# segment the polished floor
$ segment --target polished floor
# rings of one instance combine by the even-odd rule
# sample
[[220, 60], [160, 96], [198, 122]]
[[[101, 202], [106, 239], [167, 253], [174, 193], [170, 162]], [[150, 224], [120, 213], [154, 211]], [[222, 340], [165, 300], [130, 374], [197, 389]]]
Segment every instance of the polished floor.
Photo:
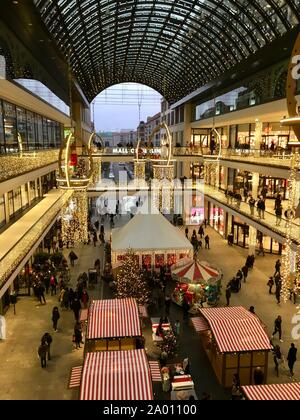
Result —
[[[68, 390], [68, 382], [71, 368], [82, 364], [82, 350], [75, 350], [72, 343], [74, 320], [73, 311], [62, 310], [58, 333], [53, 332], [52, 359], [47, 365], [47, 369], [42, 369], [37, 354], [37, 350], [41, 336], [47, 331], [52, 333], [51, 316], [52, 307], [58, 305], [57, 297], [46, 296], [47, 305], [39, 305], [33, 297], [21, 297], [16, 307], [16, 316], [11, 308], [6, 315], [7, 325], [7, 339], [0, 342], [1, 372], [0, 376], [1, 398], [5, 400], [18, 399], [48, 400], [55, 399], [78, 399], [78, 390]], [[269, 275], [273, 274], [273, 269], [277, 256], [266, 255], [257, 257], [254, 269], [250, 274], [246, 284], [243, 284], [240, 293], [232, 295], [231, 305], [242, 305], [247, 308], [253, 305], [257, 314], [268, 327], [270, 334], [273, 327], [274, 320], [279, 313], [283, 319], [283, 343], [277, 341], [286, 357], [291, 342], [292, 320], [297, 311], [296, 306], [289, 301], [285, 304], [277, 305], [274, 295], [269, 295], [266, 283]], [[179, 344], [178, 359], [189, 356], [191, 361], [191, 370], [197, 394], [201, 397], [203, 391], [210, 393], [214, 399], [228, 399], [230, 393], [218, 384], [200, 343], [199, 338], [190, 325], [182, 323], [182, 329]], [[211, 238], [211, 250], [200, 250], [200, 258], [219, 266], [224, 274], [224, 285], [245, 262], [246, 250], [228, 245], [216, 232], [208, 227], [208, 232]], [[77, 264], [71, 271], [71, 283], [75, 286], [78, 275], [92, 267], [96, 258], [104, 256], [102, 247], [80, 246], [76, 251], [79, 257]], [[275, 375], [273, 359], [270, 354], [269, 365], [268, 383], [285, 382], [290, 381], [287, 369], [281, 368], [279, 378]], [[150, 331], [150, 322], [146, 321], [144, 330], [147, 351], [152, 358], [158, 357], [158, 350], [153, 344]], [[99, 284], [96, 289], [89, 291], [92, 298], [111, 298], [111, 290], [106, 286], [102, 289]], [[172, 302], [170, 314], [171, 320], [182, 319], [182, 311]], [[160, 383], [153, 388], [158, 399], [168, 399], [169, 395], [162, 392]], [[296, 378], [300, 378], [300, 361], [295, 364]], [[158, 308], [151, 314], [160, 316], [164, 310]], [[225, 305], [224, 288], [220, 304]], [[124, 215], [117, 224], [125, 223]], [[168, 289], [172, 290], [173, 284], [168, 284]]]

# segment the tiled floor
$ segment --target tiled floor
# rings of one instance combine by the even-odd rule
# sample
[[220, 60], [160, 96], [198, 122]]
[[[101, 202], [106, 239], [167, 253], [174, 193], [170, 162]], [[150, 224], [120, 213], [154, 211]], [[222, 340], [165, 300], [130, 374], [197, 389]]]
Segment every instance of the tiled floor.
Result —
[[[58, 333], [53, 333], [52, 358], [46, 369], [42, 369], [37, 354], [37, 350], [41, 336], [47, 331], [52, 333], [51, 322], [51, 309], [58, 304], [56, 297], [47, 296], [47, 305], [38, 306], [33, 296], [20, 298], [16, 308], [16, 316], [11, 308], [6, 315], [7, 325], [7, 340], [0, 342], [0, 354], [1, 366], [0, 373], [1, 399], [78, 399], [78, 390], [68, 390], [68, 382], [71, 367], [82, 365], [82, 350], [74, 350], [72, 342], [74, 319], [73, 312], [62, 310]], [[283, 342], [281, 347], [286, 356], [291, 340], [292, 320], [297, 308], [290, 301], [277, 306], [274, 295], [268, 295], [267, 279], [272, 273], [277, 256], [266, 255], [265, 257], [257, 257], [254, 269], [250, 274], [246, 284], [243, 284], [240, 293], [232, 295], [231, 305], [255, 306], [256, 312], [271, 331], [274, 320], [279, 313], [283, 319]], [[216, 399], [229, 399], [229, 393], [219, 386], [204, 352], [201, 347], [199, 338], [189, 325], [182, 322], [182, 310], [172, 303], [170, 313], [171, 321], [180, 320], [182, 324], [178, 358], [189, 356], [191, 361], [191, 370], [197, 393], [200, 397], [203, 391], [207, 391]], [[201, 250], [199, 258], [215, 264], [222, 269], [224, 276], [224, 285], [232, 277], [245, 261], [246, 251], [235, 247], [231, 247], [215, 232], [210, 227], [208, 231], [211, 238], [211, 250]], [[71, 269], [71, 283], [75, 285], [78, 275], [92, 267], [95, 260], [103, 255], [103, 247], [83, 246], [76, 249], [79, 259], [76, 266]], [[158, 351], [151, 339], [150, 323], [147, 319], [144, 330], [147, 351], [151, 357], [158, 357]], [[282, 369], [278, 380], [275, 375], [272, 358], [270, 354], [268, 383], [291, 381], [286, 370]], [[105, 285], [103, 293], [99, 285], [93, 290], [89, 291], [91, 298], [111, 297], [111, 290]], [[154, 388], [157, 398], [168, 398], [168, 394], [163, 394], [159, 383]], [[296, 378], [300, 378], [300, 361], [295, 364]], [[150, 315], [162, 316], [163, 309], [157, 308]], [[118, 226], [124, 222], [125, 216], [116, 222]], [[220, 304], [225, 305], [224, 290]], [[169, 283], [167, 290], [171, 291], [174, 285]]]

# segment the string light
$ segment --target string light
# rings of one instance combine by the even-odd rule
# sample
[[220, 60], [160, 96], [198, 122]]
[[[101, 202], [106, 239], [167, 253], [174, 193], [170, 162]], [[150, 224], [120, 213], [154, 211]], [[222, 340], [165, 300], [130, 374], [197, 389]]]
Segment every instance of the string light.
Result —
[[72, 195], [72, 191], [68, 191], [66, 192], [62, 192], [60, 197], [58, 199], [40, 218], [35, 224], [9, 252], [0, 262], [0, 287], [4, 284], [12, 273], [13, 273], [26, 257], [35, 245], [41, 241], [41, 238], [45, 232], [56, 218], [62, 208]]
[[68, 247], [71, 246], [73, 247], [78, 245], [81, 243], [88, 243], [88, 206], [87, 193], [86, 189], [74, 191], [68, 202], [64, 206], [61, 212], [62, 228], [62, 238], [64, 245]]
[[23, 152], [22, 156], [15, 155], [11, 156], [0, 156], [0, 183], [6, 180], [37, 169], [54, 163], [58, 161], [58, 150], [50, 150], [46, 151], [42, 151], [28, 152]]
[[[292, 245], [292, 239], [293, 235], [292, 231], [293, 227], [293, 222], [295, 218], [295, 213], [294, 208], [297, 189], [297, 176], [300, 165], [299, 154], [295, 153], [292, 157], [291, 164], [291, 169], [288, 184], [289, 197], [288, 206], [288, 214], [286, 231], [285, 254], [282, 258], [282, 279], [281, 296], [284, 302], [288, 301], [290, 294], [290, 290], [293, 289], [293, 274], [291, 268], [292, 252], [293, 254]], [[297, 252], [297, 259], [299, 262], [299, 246]], [[297, 276], [299, 281], [299, 273], [297, 270]]]

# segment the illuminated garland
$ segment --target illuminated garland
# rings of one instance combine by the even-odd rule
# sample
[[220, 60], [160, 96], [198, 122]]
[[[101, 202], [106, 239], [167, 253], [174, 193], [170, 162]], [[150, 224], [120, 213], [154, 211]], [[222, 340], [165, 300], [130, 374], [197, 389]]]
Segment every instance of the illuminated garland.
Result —
[[88, 243], [88, 208], [87, 193], [85, 189], [83, 190], [79, 190], [74, 192], [70, 200], [64, 207], [61, 214], [62, 226], [62, 239], [65, 246], [69, 247], [69, 246], [73, 247], [78, 245], [82, 243]]
[[[285, 254], [282, 258], [282, 280], [281, 297], [285, 303], [289, 299], [291, 287], [293, 283], [292, 275], [291, 271], [292, 249], [292, 236], [293, 222], [295, 218], [295, 213], [294, 208], [295, 204], [297, 181], [297, 174], [300, 166], [299, 155], [300, 154], [296, 153], [292, 156], [291, 168], [288, 185], [289, 196], [288, 207], [288, 214], [286, 231]], [[299, 246], [297, 252], [297, 260], [299, 263]], [[297, 278], [299, 281], [299, 272], [297, 269]]]

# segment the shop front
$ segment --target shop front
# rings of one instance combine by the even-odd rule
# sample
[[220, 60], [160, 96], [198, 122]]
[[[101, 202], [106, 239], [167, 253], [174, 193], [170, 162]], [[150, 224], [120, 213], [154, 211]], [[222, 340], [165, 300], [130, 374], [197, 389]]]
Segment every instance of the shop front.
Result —
[[217, 231], [220, 235], [224, 237], [226, 234], [225, 229], [226, 225], [225, 220], [226, 222], [226, 213], [223, 209], [216, 206], [210, 202], [207, 202], [207, 207], [208, 213], [207, 211], [208, 217], [208, 224]]
[[[228, 232], [232, 231], [233, 237], [233, 243], [238, 246], [248, 249], [249, 247], [249, 225], [243, 222], [239, 217], [235, 216], [230, 216], [228, 222], [229, 227]], [[274, 239], [269, 236], [264, 235], [258, 231], [257, 234], [257, 248], [259, 245], [260, 241], [262, 241], [264, 250], [267, 253], [275, 254], [280, 256], [282, 252], [282, 245]]]
[[261, 190], [265, 187], [267, 192], [266, 194], [266, 198], [275, 198], [278, 193], [280, 193], [282, 197], [283, 200], [288, 200], [289, 196], [288, 191], [288, 181], [287, 179], [279, 178], [275, 178], [264, 176], [260, 176], [259, 187], [260, 191]]

